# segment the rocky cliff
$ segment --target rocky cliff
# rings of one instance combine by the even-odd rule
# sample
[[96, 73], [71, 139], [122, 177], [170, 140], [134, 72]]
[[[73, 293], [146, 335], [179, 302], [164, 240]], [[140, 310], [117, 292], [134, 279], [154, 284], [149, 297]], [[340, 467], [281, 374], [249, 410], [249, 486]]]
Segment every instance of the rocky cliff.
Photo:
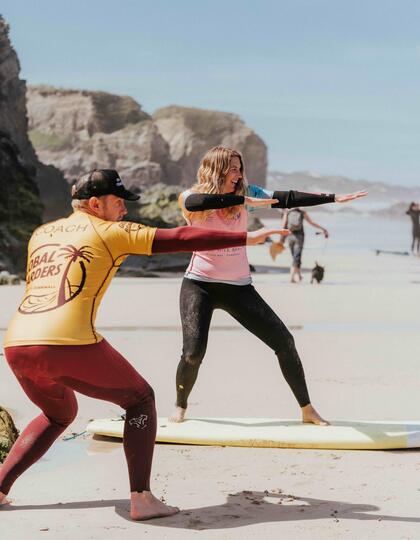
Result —
[[12, 47], [9, 38], [9, 27], [0, 15], [0, 127], [3, 142], [8, 138], [13, 145], [7, 148], [16, 148], [19, 154], [19, 161], [27, 171], [28, 176], [36, 183], [43, 205], [43, 216], [45, 220], [55, 218], [69, 210], [69, 190], [63, 176], [58, 169], [46, 166], [40, 162], [28, 137], [28, 124], [26, 104], [26, 82], [19, 79], [20, 65], [16, 53]]
[[181, 170], [180, 184], [188, 186], [195, 181], [198, 164], [205, 151], [214, 146], [219, 145], [227, 146], [239, 150], [243, 155], [246, 168], [246, 174], [250, 182], [265, 186], [267, 169], [267, 148], [263, 140], [236, 115], [230, 113], [175, 106], [171, 106], [157, 110], [154, 114], [153, 118], [160, 132], [169, 145], [171, 159], [177, 163]]
[[39, 196], [39, 192], [36, 185], [33, 171], [26, 166], [18, 147], [13, 141], [8, 133], [0, 132], [0, 266], [0, 270], [23, 271], [26, 259], [26, 243], [33, 229], [41, 223], [42, 207]]
[[172, 106], [158, 110], [151, 118], [132, 98], [99, 92], [57, 89], [41, 86], [28, 88], [27, 96], [28, 102], [30, 137], [42, 161], [57, 167], [62, 171], [69, 182], [82, 172], [97, 167], [117, 168], [127, 186], [134, 190], [158, 184], [190, 186], [195, 180], [197, 167], [204, 152], [211, 147], [220, 144], [236, 148], [244, 154], [249, 179], [265, 186], [267, 163], [267, 149], [264, 143], [238, 116], [228, 113]]
[[39, 156], [44, 162], [58, 167], [64, 174], [68, 182], [72, 183], [79, 174], [95, 168], [114, 168], [118, 170], [127, 187], [134, 190], [160, 182], [167, 184], [178, 183], [177, 169], [170, 161], [168, 146], [151, 119], [132, 98], [100, 92], [58, 89], [42, 87], [28, 87], [27, 95], [29, 115], [29, 134]]
[[39, 197], [39, 192], [36, 182], [36, 157], [27, 137], [26, 127], [25, 104], [25, 83], [19, 79], [19, 64], [16, 53], [11, 46], [8, 34], [10, 28], [0, 16], [0, 270], [5, 268], [14, 271], [23, 269], [25, 262], [25, 244], [31, 231], [41, 222], [42, 206]]
[[2, 463], [6, 457], [17, 438], [19, 433], [15, 425], [11, 416], [7, 410], [0, 406], [0, 463]]

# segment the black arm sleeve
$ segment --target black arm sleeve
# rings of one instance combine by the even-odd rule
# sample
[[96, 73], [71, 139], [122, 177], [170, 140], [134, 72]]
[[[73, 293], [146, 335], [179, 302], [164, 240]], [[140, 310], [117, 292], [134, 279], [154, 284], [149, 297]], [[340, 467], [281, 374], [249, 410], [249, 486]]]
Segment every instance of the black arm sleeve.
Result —
[[191, 212], [204, 211], [204, 210], [224, 208], [244, 204], [244, 196], [238, 196], [230, 194], [223, 195], [217, 194], [210, 194], [192, 193], [186, 197], [184, 204], [186, 209]]
[[270, 207], [274, 208], [291, 208], [313, 206], [335, 202], [335, 194], [320, 194], [308, 193], [291, 190], [289, 191], [274, 191], [272, 198], [280, 201]]

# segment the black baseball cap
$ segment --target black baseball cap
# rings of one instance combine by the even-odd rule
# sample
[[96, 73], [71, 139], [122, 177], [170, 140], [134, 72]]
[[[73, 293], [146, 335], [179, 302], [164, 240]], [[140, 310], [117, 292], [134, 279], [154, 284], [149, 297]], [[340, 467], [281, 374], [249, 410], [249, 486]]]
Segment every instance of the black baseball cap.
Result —
[[84, 174], [78, 178], [72, 188], [72, 199], [85, 200], [91, 197], [98, 197], [111, 194], [126, 200], [134, 201], [139, 199], [140, 195], [134, 193], [126, 189], [117, 171], [112, 169], [96, 169], [86, 174]]

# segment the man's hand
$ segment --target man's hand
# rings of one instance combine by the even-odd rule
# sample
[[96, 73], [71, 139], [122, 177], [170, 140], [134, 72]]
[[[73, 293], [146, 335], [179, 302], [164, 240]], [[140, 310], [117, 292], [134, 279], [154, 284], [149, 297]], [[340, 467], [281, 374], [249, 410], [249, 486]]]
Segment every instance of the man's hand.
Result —
[[279, 202], [278, 199], [268, 199], [270, 198], [265, 199], [254, 197], [244, 196], [245, 201], [245, 205], [256, 207], [270, 206]]
[[264, 243], [267, 238], [268, 237], [275, 234], [278, 234], [283, 237], [288, 236], [291, 232], [287, 229], [271, 229], [264, 227], [263, 228], [247, 233], [247, 240], [246, 245], [255, 245], [260, 243]]
[[335, 195], [335, 202], [339, 203], [343, 203], [351, 201], [367, 196], [368, 192], [366, 191], [360, 191], [349, 194], [339, 195]]

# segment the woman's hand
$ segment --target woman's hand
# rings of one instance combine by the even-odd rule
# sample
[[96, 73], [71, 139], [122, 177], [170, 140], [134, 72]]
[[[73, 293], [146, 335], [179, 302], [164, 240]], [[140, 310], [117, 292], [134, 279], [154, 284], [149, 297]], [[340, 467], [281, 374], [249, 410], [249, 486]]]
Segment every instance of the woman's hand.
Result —
[[339, 203], [343, 203], [351, 201], [367, 196], [368, 192], [366, 191], [360, 191], [349, 194], [339, 195], [335, 195], [335, 202]]
[[245, 196], [244, 199], [245, 199], [244, 203], [249, 206], [256, 207], [270, 206], [279, 202], [278, 199], [268, 199], [270, 198], [265, 199], [254, 197]]
[[278, 234], [283, 237], [288, 236], [291, 232], [287, 229], [271, 229], [264, 227], [263, 228], [247, 233], [247, 238], [246, 245], [255, 245], [260, 243], [264, 243], [267, 238], [268, 237], [275, 234]]

